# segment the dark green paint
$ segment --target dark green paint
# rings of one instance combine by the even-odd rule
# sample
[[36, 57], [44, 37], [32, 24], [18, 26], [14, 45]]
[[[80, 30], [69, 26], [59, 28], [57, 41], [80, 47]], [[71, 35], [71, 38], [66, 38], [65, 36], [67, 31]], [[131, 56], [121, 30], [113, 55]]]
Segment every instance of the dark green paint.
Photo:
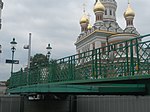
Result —
[[[150, 76], [150, 62], [149, 58], [150, 54], [146, 50], [144, 47], [150, 47], [150, 40], [142, 42], [138, 41], [144, 38], [150, 36], [150, 34], [143, 36], [139, 37], [129, 40], [113, 44], [107, 46], [82, 53], [56, 60], [51, 61], [49, 64], [44, 65], [33, 68], [28, 71], [24, 71], [20, 70], [20, 71], [12, 74], [9, 81], [9, 93], [25, 92], [34, 92], [38, 91], [45, 92], [63, 92], [67, 91], [72, 92], [83, 92], [110, 93], [123, 92], [121, 93], [140, 92], [149, 94], [150, 88], [150, 84], [149, 80]], [[95, 86], [98, 84], [104, 84], [109, 83], [112, 85], [108, 87]], [[125, 44], [121, 48], [117, 47], [121, 44]], [[118, 86], [113, 86], [117, 83], [122, 85]], [[137, 86], [137, 87], [132, 88], [132, 85]], [[136, 48], [136, 52], [134, 52], [135, 50]], [[126, 84], [130, 84], [127, 86]], [[146, 82], [143, 81], [146, 80]]]

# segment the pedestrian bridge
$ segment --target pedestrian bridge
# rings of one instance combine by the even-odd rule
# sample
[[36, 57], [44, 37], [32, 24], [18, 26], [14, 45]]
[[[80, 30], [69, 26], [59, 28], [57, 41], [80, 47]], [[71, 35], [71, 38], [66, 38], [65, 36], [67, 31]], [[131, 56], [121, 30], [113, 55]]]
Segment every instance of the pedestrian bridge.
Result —
[[67, 57], [62, 58], [57, 60], [50, 61], [48, 65], [38, 66], [25, 71], [21, 70], [17, 72], [12, 74], [8, 82], [9, 86], [8, 92], [12, 94], [27, 94], [34, 93], [45, 94], [49, 93], [80, 94], [117, 94], [121, 95], [128, 94], [135, 94], [150, 95], [150, 34], [142, 36], [133, 39], [108, 45], [108, 46], [77, 54]]

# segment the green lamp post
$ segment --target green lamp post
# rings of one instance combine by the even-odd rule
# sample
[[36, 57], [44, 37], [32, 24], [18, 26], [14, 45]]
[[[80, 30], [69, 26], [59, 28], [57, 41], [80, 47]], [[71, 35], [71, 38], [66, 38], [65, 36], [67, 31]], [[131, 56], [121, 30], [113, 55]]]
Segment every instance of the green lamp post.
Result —
[[12, 39], [14, 40], [10, 42], [11, 46], [12, 54], [12, 60], [11, 73], [13, 73], [13, 69], [14, 59], [14, 53], [16, 49], [17, 41], [16, 43], [15, 38]]
[[47, 51], [47, 55], [46, 55], [49, 61], [50, 61], [50, 57], [52, 48], [49, 43], [47, 47], [46, 46]]

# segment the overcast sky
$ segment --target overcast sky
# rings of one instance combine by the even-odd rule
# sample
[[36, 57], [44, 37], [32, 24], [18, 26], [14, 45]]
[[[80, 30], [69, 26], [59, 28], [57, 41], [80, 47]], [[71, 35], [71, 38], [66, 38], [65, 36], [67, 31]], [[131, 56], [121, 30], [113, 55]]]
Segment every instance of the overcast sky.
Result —
[[[15, 36], [17, 43], [17, 49], [15, 52], [15, 59], [20, 60], [20, 64], [14, 66], [14, 71], [18, 71], [22, 67], [26, 67], [27, 63], [27, 50], [23, 50], [23, 46], [28, 43], [28, 36], [30, 31], [32, 34], [32, 56], [37, 53], [41, 53], [46, 54], [46, 47], [48, 43], [51, 43], [52, 49], [52, 58], [56, 59], [59, 58], [71, 55], [75, 53], [75, 48], [74, 44], [80, 32], [80, 28], [79, 21], [83, 13], [82, 3], [83, 5], [84, 1], [87, 5], [86, 12], [90, 13], [91, 17], [91, 22], [93, 25], [94, 21], [93, 5], [96, 0], [3, 0], [4, 4], [4, 7], [2, 11], [2, 28], [0, 32], [0, 43], [2, 46], [2, 51], [3, 51], [0, 55], [0, 80], [7, 80], [10, 76], [10, 65], [5, 63], [5, 59], [11, 59], [11, 55], [10, 42]], [[134, 24], [140, 34], [146, 34], [150, 33], [150, 7], [150, 0], [131, 0], [131, 5], [135, 12], [136, 16], [134, 20]], [[127, 0], [116, 0], [118, 4], [117, 13], [117, 20], [120, 26], [124, 29], [125, 27], [125, 22], [123, 14], [127, 7]]]

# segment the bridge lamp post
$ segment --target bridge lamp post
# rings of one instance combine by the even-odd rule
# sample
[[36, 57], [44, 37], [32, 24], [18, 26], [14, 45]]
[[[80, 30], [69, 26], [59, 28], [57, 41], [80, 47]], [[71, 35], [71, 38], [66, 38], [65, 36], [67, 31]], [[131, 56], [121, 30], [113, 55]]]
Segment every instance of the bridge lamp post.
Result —
[[50, 61], [50, 57], [52, 48], [49, 43], [47, 47], [46, 46], [47, 51], [47, 55], [46, 55], [49, 61]]
[[3, 4], [2, 0], [0, 0], [0, 30], [2, 25], [1, 22], [1, 13], [3, 8]]
[[[0, 55], [2, 53], [2, 45], [0, 45]], [[2, 56], [0, 56], [0, 57], [1, 57]], [[1, 59], [0, 58], [0, 60], [1, 60]]]
[[30, 64], [31, 52], [31, 33], [29, 33], [29, 44], [24, 46], [25, 47], [23, 48], [28, 50], [28, 63], [27, 68], [29, 69], [30, 68]]
[[11, 46], [12, 54], [12, 62], [11, 71], [11, 75], [13, 73], [13, 69], [14, 57], [14, 53], [16, 49], [17, 41], [16, 43], [15, 38], [12, 39], [14, 40], [10, 42]]
[[2, 53], [2, 46], [0, 44], [0, 53]]

